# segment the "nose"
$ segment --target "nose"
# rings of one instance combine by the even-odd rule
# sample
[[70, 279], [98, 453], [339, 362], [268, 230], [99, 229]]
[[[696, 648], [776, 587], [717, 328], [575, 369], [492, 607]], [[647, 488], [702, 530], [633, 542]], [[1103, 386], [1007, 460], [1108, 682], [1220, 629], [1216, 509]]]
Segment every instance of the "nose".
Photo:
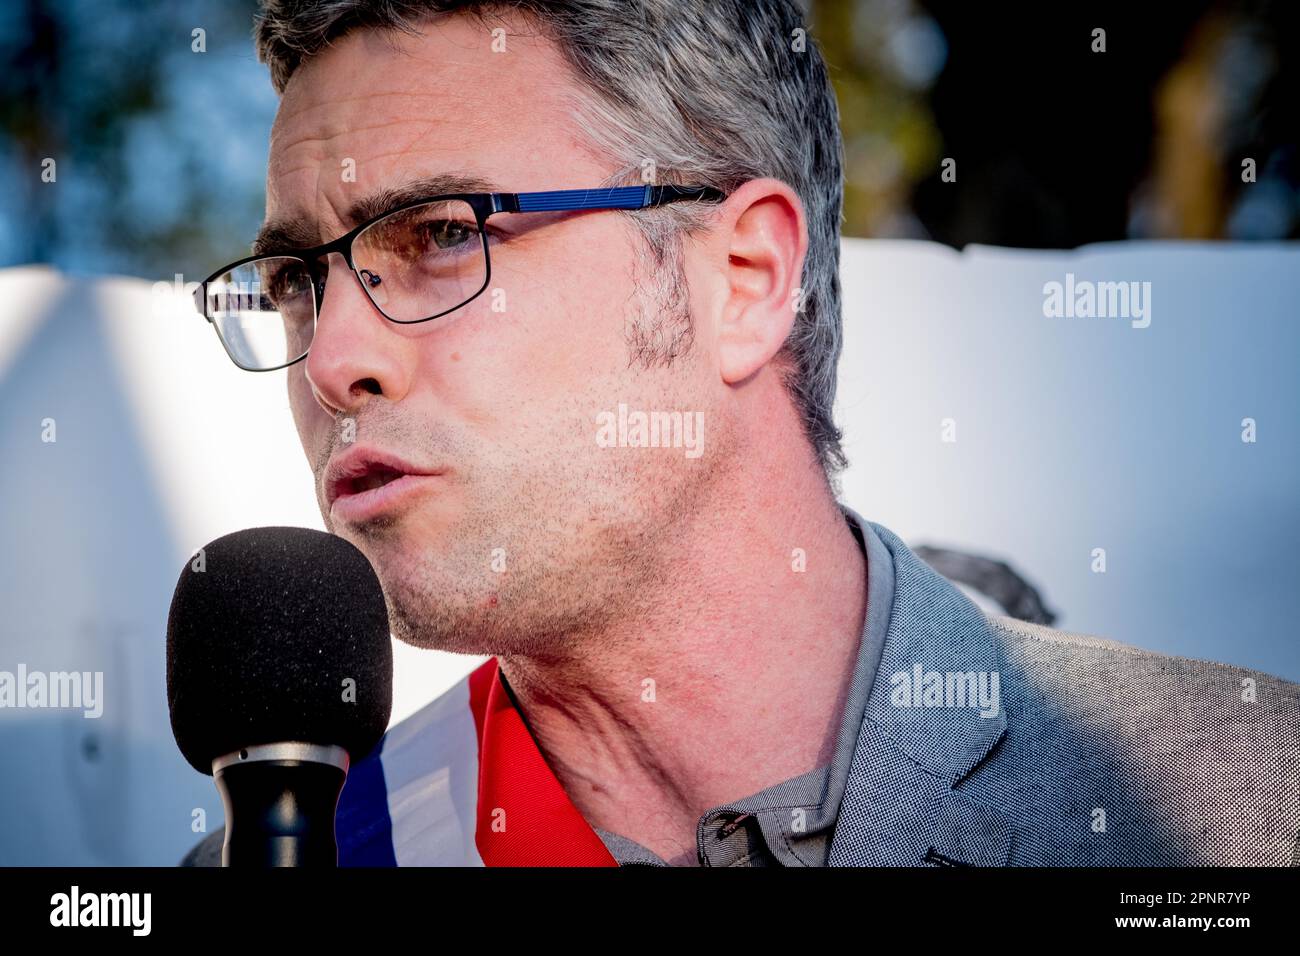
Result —
[[354, 413], [375, 396], [382, 396], [393, 402], [401, 401], [412, 381], [415, 343], [379, 312], [362, 289], [356, 276], [337, 252], [330, 254], [328, 277], [323, 298], [319, 304], [315, 329], [306, 360], [305, 374], [319, 405], [331, 416]]

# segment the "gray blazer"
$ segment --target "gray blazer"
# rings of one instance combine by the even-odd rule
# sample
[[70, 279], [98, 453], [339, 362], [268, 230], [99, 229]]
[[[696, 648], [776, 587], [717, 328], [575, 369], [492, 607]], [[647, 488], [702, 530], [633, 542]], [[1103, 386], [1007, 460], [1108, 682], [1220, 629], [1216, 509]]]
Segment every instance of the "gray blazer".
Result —
[[[1300, 865], [1300, 685], [1246, 669], [1176, 657], [981, 612], [962, 592], [927, 566], [890, 531], [872, 523], [896, 558], [895, 606], [831, 848], [830, 865], [917, 865], [955, 862], [977, 865], [1084, 866]], [[917, 668], [927, 672], [998, 672], [1002, 708], [990, 719], [971, 707], [905, 707], [891, 700], [890, 676]]]
[[[983, 613], [961, 590], [929, 567], [891, 531], [871, 523], [896, 561], [893, 610], [829, 853], [830, 866], [1155, 866], [1300, 865], [1300, 686], [1259, 672], [1156, 653], [1122, 644]], [[220, 865], [221, 829], [193, 848], [182, 865]], [[966, 693], [980, 682], [998, 690], [998, 706], [990, 708]]]

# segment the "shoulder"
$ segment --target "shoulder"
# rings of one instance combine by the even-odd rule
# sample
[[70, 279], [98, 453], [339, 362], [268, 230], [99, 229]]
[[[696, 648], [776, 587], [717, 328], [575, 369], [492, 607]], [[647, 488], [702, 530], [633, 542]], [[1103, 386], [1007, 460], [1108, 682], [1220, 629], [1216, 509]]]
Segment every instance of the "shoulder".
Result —
[[[1008, 729], [999, 766], [991, 766], [987, 780], [1030, 784], [1037, 789], [1016, 799], [1031, 830], [1067, 810], [1090, 823], [1071, 855], [1088, 857], [1079, 862], [1289, 865], [1295, 861], [1300, 827], [1300, 684], [1250, 669], [1160, 653], [1091, 635], [1066, 632], [997, 615], [987, 616], [1003, 661], [1002, 694]], [[1092, 833], [1109, 834], [1110, 839], [1092, 840]]]
[[1172, 655], [1089, 634], [1069, 632], [1000, 615], [986, 615], [1005, 660], [1026, 677], [1039, 675], [1041, 690], [1085, 694], [1100, 685], [1111, 700], [1146, 700], [1153, 692], [1168, 691], [1164, 703], [1173, 709], [1201, 713], [1224, 709], [1239, 710], [1238, 704], [1251, 705], [1250, 713], [1260, 720], [1273, 715], [1294, 730], [1300, 731], [1300, 684], [1259, 671], [1218, 662]]
[[992, 614], [988, 619], [1003, 662], [1003, 689], [1009, 711], [1025, 718], [1045, 710], [1089, 713], [1098, 731], [1118, 738], [1135, 736], [1152, 744], [1158, 739], [1171, 743], [1181, 740], [1187, 745], [1223, 740], [1216, 752], [1186, 753], [1188, 761], [1205, 763], [1234, 754], [1254, 754], [1261, 748], [1294, 758], [1300, 772], [1300, 685], [1264, 672], [1212, 661], [1169, 655], [1093, 635], [1068, 632]]

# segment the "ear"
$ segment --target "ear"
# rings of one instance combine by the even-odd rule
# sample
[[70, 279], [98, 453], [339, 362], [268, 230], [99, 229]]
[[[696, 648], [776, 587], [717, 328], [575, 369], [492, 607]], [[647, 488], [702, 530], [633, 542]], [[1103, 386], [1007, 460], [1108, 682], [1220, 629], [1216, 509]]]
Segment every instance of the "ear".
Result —
[[781, 180], [766, 178], [747, 182], [727, 198], [720, 239], [727, 253], [725, 291], [719, 317], [717, 351], [721, 374], [727, 385], [742, 382], [766, 365], [785, 343], [793, 325], [807, 244], [807, 228], [802, 204], [793, 190]]

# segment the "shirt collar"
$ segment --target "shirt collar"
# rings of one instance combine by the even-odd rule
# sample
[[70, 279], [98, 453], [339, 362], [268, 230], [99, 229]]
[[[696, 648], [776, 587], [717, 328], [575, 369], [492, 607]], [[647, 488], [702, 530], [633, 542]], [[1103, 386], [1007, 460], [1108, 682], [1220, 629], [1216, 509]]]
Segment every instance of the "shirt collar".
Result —
[[843, 503], [839, 506], [863, 549], [866, 559], [866, 609], [858, 652], [830, 764], [768, 788], [752, 796], [709, 811], [701, 821], [700, 839], [707, 838], [705, 831], [711, 818], [741, 814], [755, 815], [768, 851], [782, 865], [824, 866], [828, 853], [831, 835], [838, 818], [863, 720], [866, 714], [891, 617], [895, 582], [893, 558], [872, 525]]

